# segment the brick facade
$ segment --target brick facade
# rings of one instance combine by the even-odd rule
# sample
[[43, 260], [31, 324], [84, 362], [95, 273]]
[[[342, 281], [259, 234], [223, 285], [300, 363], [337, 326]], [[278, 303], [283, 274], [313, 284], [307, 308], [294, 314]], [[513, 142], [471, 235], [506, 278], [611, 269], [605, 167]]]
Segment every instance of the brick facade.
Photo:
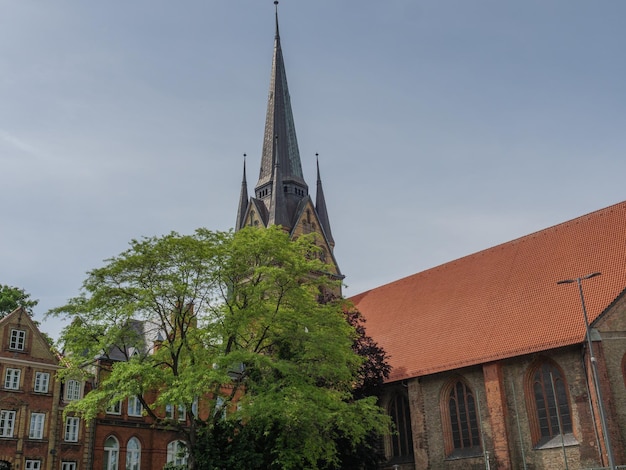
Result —
[[59, 469], [62, 462], [74, 462], [77, 468], [84, 468], [87, 450], [84, 445], [86, 428], [85, 423], [80, 420], [77, 426], [66, 433], [66, 424], [62, 415], [66, 402], [63, 398], [63, 387], [55, 375], [60, 366], [58, 359], [51, 351], [49, 344], [23, 309], [18, 309], [0, 320], [0, 411], [4, 419], [0, 420], [0, 461], [14, 470], [25, 469], [27, 461], [32, 465], [38, 465], [41, 470]]
[[[461, 377], [476, 394], [480, 418], [483, 449], [487, 451], [491, 469], [523, 470], [525, 462], [527, 469], [537, 470], [565, 468], [565, 459], [570, 470], [579, 470], [607, 465], [606, 456], [601, 455], [604, 446], [597, 409], [594, 403], [593, 385], [586, 352], [586, 342], [578, 345], [550, 350], [470, 367], [424, 376], [403, 381], [409, 397], [414, 447], [414, 459], [412, 463], [399, 466], [400, 470], [411, 469], [448, 470], [485, 469], [485, 455], [462, 458], [450, 458], [446, 456], [442, 406], [442, 391], [450, 380]], [[603, 396], [611, 435], [611, 442], [616, 464], [625, 464], [623, 446], [626, 424], [626, 380], [624, 372], [626, 365], [626, 300], [621, 298], [597, 322], [598, 335], [594, 333], [594, 349], [599, 365]], [[572, 440], [566, 440], [563, 445], [558, 439], [545, 446], [533, 445], [531, 414], [534, 410], [529, 404], [533, 398], [528, 382], [528, 372], [538, 361], [551, 361], [562, 371], [567, 385], [567, 398], [572, 420]], [[390, 393], [400, 385], [391, 383], [387, 385]]]

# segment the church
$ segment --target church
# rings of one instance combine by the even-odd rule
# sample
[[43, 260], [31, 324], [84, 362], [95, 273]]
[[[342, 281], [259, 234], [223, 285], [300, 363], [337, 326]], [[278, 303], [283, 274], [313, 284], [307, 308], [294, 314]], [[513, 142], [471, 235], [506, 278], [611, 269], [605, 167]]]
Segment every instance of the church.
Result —
[[[384, 439], [385, 468], [398, 470], [443, 469], [557, 469], [626, 468], [625, 444], [626, 426], [626, 201], [581, 217], [364, 292], [350, 299], [366, 319], [367, 332], [389, 355], [392, 368], [382, 402], [395, 424], [395, 432]], [[251, 198], [248, 193], [245, 164], [235, 227], [280, 225], [294, 237], [304, 233], [314, 233], [335, 279], [344, 279], [333, 253], [334, 244], [318, 166], [315, 205], [303, 176], [276, 18], [275, 42], [259, 178]]]
[[[394, 430], [379, 443], [384, 457], [380, 470], [481, 470], [626, 469], [626, 201], [352, 296], [351, 300], [366, 320], [366, 332], [388, 353], [391, 370], [380, 401], [394, 423]], [[75, 415], [62, 416], [64, 406], [88, 393], [92, 384], [70, 379], [62, 383], [53, 374], [62, 366], [59, 358], [50, 353], [35, 324], [19, 309], [0, 321], [0, 368], [3, 378], [0, 415], [0, 468], [79, 470], [93, 468], [115, 470], [124, 463], [133, 470], [184, 466], [187, 460], [183, 438], [173, 430], [155, 426], [134, 396], [110, 407], [89, 426]], [[245, 159], [235, 227], [280, 225], [294, 237], [313, 233], [330, 277], [339, 281], [344, 278], [334, 254], [335, 245], [318, 162], [315, 198], [311, 195], [302, 170], [276, 14], [274, 48], [259, 177], [251, 195], [248, 190]], [[160, 411], [167, 419], [190, 423], [186, 407], [167, 405]]]
[[397, 433], [386, 438], [385, 451], [391, 469], [556, 469], [623, 468], [626, 415], [626, 201], [598, 211], [387, 284], [355, 296], [351, 299], [367, 320], [367, 332], [388, 352], [392, 368], [383, 403], [395, 422]]

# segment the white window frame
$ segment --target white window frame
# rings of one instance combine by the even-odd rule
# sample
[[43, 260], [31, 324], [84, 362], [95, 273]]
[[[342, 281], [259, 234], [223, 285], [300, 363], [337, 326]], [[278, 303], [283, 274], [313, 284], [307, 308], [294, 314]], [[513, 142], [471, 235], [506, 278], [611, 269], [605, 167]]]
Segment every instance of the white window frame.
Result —
[[41, 413], [33, 412], [31, 415], [29, 433], [29, 439], [43, 439], [44, 432], [45, 418], [45, 413]]
[[37, 371], [35, 374], [35, 380], [33, 390], [37, 393], [48, 393], [50, 380], [50, 373], [46, 372]]
[[215, 404], [214, 416], [216, 416], [220, 413], [221, 419], [225, 419], [226, 417], [227, 411], [225, 405], [226, 402], [224, 398], [220, 396], [217, 396]]
[[76, 462], [72, 462], [64, 461], [62, 462], [61, 463], [61, 470], [77, 470], [77, 466]]
[[143, 407], [140, 400], [137, 396], [133, 396], [128, 398], [128, 416], [137, 417], [141, 417], [143, 414]]
[[170, 403], [165, 405], [165, 418], [168, 419], [174, 419], [174, 405]]
[[16, 411], [8, 410], [0, 410], [0, 437], [13, 437], [14, 425], [15, 425]]
[[25, 461], [25, 470], [41, 470], [41, 460], [30, 460], [30, 459]]
[[121, 415], [121, 401], [119, 401], [109, 406], [106, 410], [106, 414]]
[[119, 444], [118, 439], [113, 436], [109, 436], [105, 441], [104, 446], [104, 470], [118, 470], [119, 450]]
[[7, 367], [5, 370], [5, 375], [4, 388], [8, 390], [19, 390], [21, 374], [21, 369], [9, 368]]
[[71, 401], [80, 400], [81, 396], [82, 383], [79, 381], [74, 379], [66, 380], [65, 387], [65, 401]]
[[171, 441], [167, 446], [167, 458], [166, 462], [171, 463], [175, 465], [186, 465], [187, 463], [189, 451], [184, 441], [177, 440], [175, 441]]
[[80, 421], [80, 417], [67, 417], [65, 423], [64, 442], [78, 442], [79, 438]]
[[139, 440], [135, 437], [131, 437], [127, 443], [126, 450], [126, 470], [140, 470], [141, 456], [141, 444]]
[[25, 349], [26, 337], [26, 331], [18, 329], [11, 329], [9, 347], [9, 349], [22, 351]]
[[185, 405], [178, 405], [177, 409], [178, 413], [178, 420], [181, 421], [186, 421], [186, 409]]

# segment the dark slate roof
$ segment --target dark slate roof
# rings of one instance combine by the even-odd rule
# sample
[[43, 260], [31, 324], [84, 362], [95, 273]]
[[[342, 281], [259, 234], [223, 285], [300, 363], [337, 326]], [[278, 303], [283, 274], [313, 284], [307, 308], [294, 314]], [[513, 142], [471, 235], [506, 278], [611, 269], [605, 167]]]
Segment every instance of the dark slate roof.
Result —
[[273, 57], [264, 136], [261, 168], [257, 188], [269, 183], [273, 177], [274, 163], [279, 162], [281, 173], [281, 177], [284, 182], [293, 181], [306, 187], [303, 175], [291, 105], [290, 100], [278, 26], [278, 18], [276, 13], [276, 27]]

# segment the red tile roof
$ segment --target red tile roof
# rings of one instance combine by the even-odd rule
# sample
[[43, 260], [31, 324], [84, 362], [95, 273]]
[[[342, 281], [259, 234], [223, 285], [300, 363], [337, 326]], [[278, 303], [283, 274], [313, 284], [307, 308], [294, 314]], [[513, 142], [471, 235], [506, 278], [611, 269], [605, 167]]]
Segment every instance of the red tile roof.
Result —
[[576, 284], [556, 285], [559, 280], [575, 278], [599, 271], [602, 275], [582, 282], [590, 322], [598, 317], [626, 288], [626, 201], [601, 210], [416, 274], [362, 293], [351, 299], [367, 320], [366, 330], [390, 356], [390, 363], [393, 368], [389, 382], [584, 342], [585, 330], [579, 293]]

